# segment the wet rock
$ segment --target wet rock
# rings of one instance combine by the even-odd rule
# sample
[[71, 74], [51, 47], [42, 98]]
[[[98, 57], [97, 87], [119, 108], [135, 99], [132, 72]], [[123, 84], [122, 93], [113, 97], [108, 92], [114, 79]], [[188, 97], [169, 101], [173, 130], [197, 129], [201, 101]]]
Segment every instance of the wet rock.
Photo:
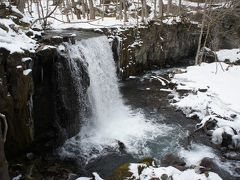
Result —
[[230, 180], [237, 179], [228, 172], [219, 166], [217, 162], [215, 162], [213, 158], [205, 158], [201, 160], [200, 166], [201, 166], [205, 167], [211, 171], [217, 173], [222, 179], [226, 180]]
[[240, 153], [238, 152], [226, 152], [228, 153], [224, 153], [223, 156], [228, 159], [233, 160], [240, 161]]
[[171, 154], [167, 154], [161, 161], [161, 165], [164, 166], [172, 166], [182, 171], [186, 169], [185, 166], [186, 164], [183, 159], [175, 155]]
[[117, 141], [120, 153], [121, 152], [125, 152], [126, 148], [124, 143], [120, 141]]
[[196, 166], [194, 169], [196, 173], [200, 174], [205, 173], [206, 173], [211, 169], [201, 166]]
[[198, 91], [201, 92], [207, 92], [207, 88], [199, 88]]
[[24, 28], [23, 29], [25, 28], [26, 29], [31, 26], [30, 25], [29, 23], [17, 18], [12, 18], [13, 22], [18, 25], [22, 27], [20, 28]]
[[217, 57], [214, 52], [210, 49], [206, 48], [202, 48], [201, 50], [201, 54], [203, 57], [203, 62], [211, 63], [217, 61], [216, 57], [217, 59]]
[[168, 96], [168, 99], [172, 99], [176, 96], [173, 94], [168, 94], [167, 98]]
[[60, 36], [54, 36], [48, 35], [50, 36], [44, 36], [41, 42], [45, 44], [53, 45], [57, 45], [61, 44], [64, 40], [63, 41], [64, 38]]
[[77, 36], [75, 34], [67, 33], [65, 34], [63, 34], [63, 41], [65, 42], [69, 42], [73, 44], [75, 44], [76, 40], [75, 37]]
[[0, 23], [0, 28], [7, 32], [9, 31], [9, 28], [4, 25], [5, 24]]
[[27, 33], [26, 31], [26, 35], [30, 37], [34, 35], [32, 31], [28, 31]]
[[27, 152], [26, 157], [28, 160], [33, 160], [35, 157], [36, 156], [32, 153], [28, 153]]
[[[13, 157], [13, 154], [19, 153], [25, 148], [29, 146], [32, 141], [33, 136], [32, 132], [33, 128], [33, 121], [31, 113], [32, 105], [32, 101], [31, 99], [33, 88], [31, 75], [25, 76], [23, 72], [25, 66], [23, 62], [21, 61], [25, 54], [19, 53], [14, 53], [10, 54], [10, 52], [0, 47], [0, 78], [2, 82], [0, 85], [0, 108], [1, 112], [5, 115], [8, 121], [9, 131], [8, 129], [7, 140], [5, 146], [7, 156]], [[23, 68], [19, 69], [15, 67], [22, 66]]]
[[237, 114], [230, 114], [230, 117], [234, 119], [235, 118], [237, 117]]
[[168, 175], [167, 174], [163, 174], [161, 177], [161, 180], [168, 180]]
[[233, 144], [232, 139], [232, 135], [227, 133], [228, 132], [223, 132], [222, 137], [222, 141], [221, 146], [224, 147], [229, 147]]
[[[55, 48], [42, 48], [37, 52], [37, 56], [33, 68], [33, 77], [35, 89], [33, 99], [34, 104], [35, 134], [36, 141], [38, 142], [38, 146], [45, 147], [46, 150], [62, 145], [66, 139], [75, 135], [79, 132], [82, 121], [88, 111], [87, 89], [90, 83], [86, 65], [82, 59], [70, 59], [68, 52], [60, 52]], [[74, 71], [71, 63], [76, 63]]]

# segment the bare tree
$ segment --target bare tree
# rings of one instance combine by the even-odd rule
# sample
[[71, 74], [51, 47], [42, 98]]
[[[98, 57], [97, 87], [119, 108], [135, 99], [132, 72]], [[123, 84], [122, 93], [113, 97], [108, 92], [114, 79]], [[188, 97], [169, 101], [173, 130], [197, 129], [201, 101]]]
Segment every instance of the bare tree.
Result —
[[[123, 5], [122, 0], [119, 1], [119, 6], [118, 7], [119, 13], [118, 17], [120, 20], [123, 19], [122, 8], [122, 3]], [[118, 5], [118, 2], [117, 3]]]
[[159, 0], [159, 17], [162, 17], [163, 15], [163, 0]]
[[172, 4], [172, 0], [168, 0], [167, 9], [167, 15], [171, 14], [170, 13], [171, 8]]
[[128, 22], [127, 13], [126, 0], [122, 0], [123, 7], [124, 11], [124, 22]]
[[24, 13], [25, 4], [25, 0], [16, 0], [16, 3], [17, 7], [19, 10], [20, 11], [23, 13]]
[[179, 0], [178, 9], [178, 13], [180, 16], [181, 12], [182, 4], [182, 0]]
[[146, 19], [148, 15], [147, 14], [147, 9], [146, 0], [142, 0], [142, 15], [141, 13], [142, 18], [142, 22], [145, 22], [145, 17]]
[[154, 0], [154, 19], [158, 18], [157, 17], [157, 13], [156, 10], [157, 6], [156, 8], [157, 4], [156, 0]]
[[198, 44], [197, 52], [195, 58], [195, 64], [196, 66], [199, 62], [199, 59], [201, 47], [202, 40], [203, 36], [205, 23], [206, 17], [206, 11], [207, 5], [207, 1], [206, 1], [204, 6], [203, 19], [202, 17], [201, 29], [199, 37]]
[[90, 12], [89, 11], [90, 15], [90, 18], [91, 20], [95, 19], [95, 12], [94, 5], [92, 0], [88, 0], [89, 4], [89, 8]]

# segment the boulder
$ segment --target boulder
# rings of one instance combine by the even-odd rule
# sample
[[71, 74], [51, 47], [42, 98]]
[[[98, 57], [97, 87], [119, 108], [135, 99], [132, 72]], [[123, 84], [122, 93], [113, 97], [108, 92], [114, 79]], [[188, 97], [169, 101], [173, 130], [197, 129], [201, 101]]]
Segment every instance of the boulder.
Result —
[[200, 164], [200, 166], [206, 167], [210, 171], [217, 173], [222, 179], [226, 180], [230, 180], [237, 179], [228, 172], [219, 166], [217, 162], [213, 160], [215, 159], [212, 158], [206, 158], [202, 159], [202, 160]]
[[164, 166], [172, 166], [182, 171], [186, 169], [185, 166], [186, 164], [183, 159], [173, 154], [167, 154], [167, 155], [162, 158], [164, 159], [161, 159], [161, 165]]

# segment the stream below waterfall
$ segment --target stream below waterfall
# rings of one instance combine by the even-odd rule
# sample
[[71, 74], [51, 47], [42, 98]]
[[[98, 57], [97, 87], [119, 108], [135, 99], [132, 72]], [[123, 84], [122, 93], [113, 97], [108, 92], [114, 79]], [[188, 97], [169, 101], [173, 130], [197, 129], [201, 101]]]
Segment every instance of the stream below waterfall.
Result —
[[[131, 77], [127, 80], [121, 81], [117, 78], [116, 69], [116, 65], [113, 59], [112, 51], [108, 40], [105, 36], [93, 35], [91, 33], [90, 37], [84, 38], [76, 38], [76, 43], [73, 44], [65, 42], [64, 46], [70, 59], [69, 62], [71, 65], [73, 78], [76, 80], [76, 88], [80, 84], [79, 77], [77, 60], [81, 59], [83, 64], [87, 67], [90, 80], [90, 85], [88, 89], [88, 99], [81, 103], [87, 106], [85, 109], [89, 109], [86, 116], [79, 125], [81, 128], [79, 134], [67, 140], [63, 146], [57, 149], [57, 154], [47, 154], [46, 157], [37, 156], [30, 160], [26, 160], [25, 156], [17, 162], [10, 162], [11, 166], [11, 174], [15, 175], [24, 170], [19, 171], [18, 162], [25, 161], [26, 168], [36, 166], [40, 170], [36, 174], [44, 174], [48, 176], [46, 172], [50, 173], [50, 178], [54, 173], [68, 176], [69, 171], [78, 176], [91, 176], [91, 172], [96, 172], [103, 178], [110, 176], [114, 170], [125, 163], [138, 162], [147, 157], [154, 158], [159, 166], [162, 158], [169, 154], [182, 155], [190, 158], [193, 162], [204, 157], [212, 157], [219, 156], [219, 151], [215, 152], [212, 148], [207, 136], [203, 134], [199, 134], [193, 139], [194, 143], [192, 147], [193, 152], [186, 151], [186, 148], [188, 144], [187, 131], [193, 131], [197, 122], [196, 120], [188, 118], [181, 112], [170, 105], [168, 97], [169, 92], [159, 90], [163, 87], [160, 81], [151, 77], [161, 76], [163, 77], [168, 75], [168, 70], [164, 69], [156, 71], [150, 71], [141, 76]], [[29, 173], [25, 170], [22, 174]]]
[[191, 122], [180, 112], [176, 112], [169, 104], [167, 100], [167, 93], [160, 91], [161, 85], [160, 81], [151, 81], [150, 75], [127, 80], [119, 83], [117, 78], [115, 65], [111, 49], [108, 41], [106, 37], [102, 36], [83, 40], [76, 42], [76, 45], [66, 44], [69, 51], [69, 56], [73, 59], [81, 56], [87, 65], [90, 79], [90, 85], [88, 92], [91, 112], [91, 116], [86, 118], [85, 123], [82, 125], [80, 133], [76, 136], [66, 141], [60, 151], [60, 156], [66, 159], [72, 159], [76, 160], [89, 171], [97, 171], [104, 177], [110, 174], [113, 169], [126, 162], [135, 162], [146, 157], [153, 157], [158, 161], [167, 154], [176, 154], [185, 142], [184, 138], [187, 136], [186, 131], [187, 128], [194, 128]]

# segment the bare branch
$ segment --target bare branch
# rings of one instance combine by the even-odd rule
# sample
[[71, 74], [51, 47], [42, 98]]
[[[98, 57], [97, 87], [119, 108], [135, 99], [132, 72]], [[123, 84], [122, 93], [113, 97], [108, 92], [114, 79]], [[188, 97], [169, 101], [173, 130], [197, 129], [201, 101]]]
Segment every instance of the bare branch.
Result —
[[39, 18], [32, 22], [34, 23], [31, 24], [31, 28], [37, 21], [39, 21], [49, 18], [55, 11], [62, 1], [63, 0], [58, 0], [58, 1], [53, 10], [48, 14], [44, 17], [40, 18]]

